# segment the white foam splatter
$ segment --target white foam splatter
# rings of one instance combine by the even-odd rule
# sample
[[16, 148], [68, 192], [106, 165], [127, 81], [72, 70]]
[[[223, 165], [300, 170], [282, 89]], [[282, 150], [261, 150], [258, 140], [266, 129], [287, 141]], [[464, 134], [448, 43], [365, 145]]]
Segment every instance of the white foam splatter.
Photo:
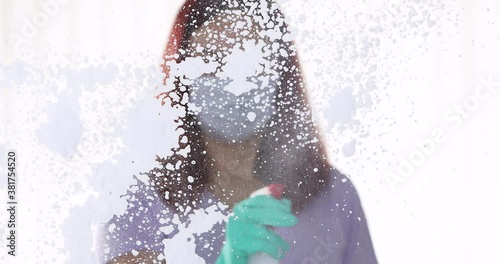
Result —
[[[194, 210], [192, 215], [190, 215], [189, 220], [185, 222], [181, 222], [177, 216], [172, 219], [172, 223], [178, 227], [178, 232], [175, 236], [163, 240], [164, 249], [164, 255], [167, 263], [205, 263], [204, 259], [195, 254], [196, 243], [195, 236], [212, 230], [213, 226], [218, 223], [222, 223], [222, 221], [227, 221], [228, 216], [226, 216], [219, 210], [227, 207], [219, 203], [218, 205], [211, 205], [204, 209], [203, 208]], [[173, 231], [171, 228], [161, 230], [166, 232]], [[164, 233], [167, 235], [170, 233]], [[181, 250], [175, 250], [177, 249], [183, 249]]]

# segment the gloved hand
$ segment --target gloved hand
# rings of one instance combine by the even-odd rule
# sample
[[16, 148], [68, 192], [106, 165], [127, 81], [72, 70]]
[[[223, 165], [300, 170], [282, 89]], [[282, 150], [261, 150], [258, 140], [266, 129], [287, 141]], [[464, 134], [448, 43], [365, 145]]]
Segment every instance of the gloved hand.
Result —
[[246, 264], [249, 256], [258, 252], [264, 252], [276, 259], [280, 259], [284, 258], [285, 254], [289, 249], [289, 244], [274, 232], [270, 227], [289, 227], [295, 225], [298, 221], [296, 216], [291, 213], [291, 201], [288, 199], [276, 199], [269, 195], [261, 195], [248, 198], [236, 204], [233, 209], [234, 216], [230, 216], [226, 226], [225, 243], [215, 264]]

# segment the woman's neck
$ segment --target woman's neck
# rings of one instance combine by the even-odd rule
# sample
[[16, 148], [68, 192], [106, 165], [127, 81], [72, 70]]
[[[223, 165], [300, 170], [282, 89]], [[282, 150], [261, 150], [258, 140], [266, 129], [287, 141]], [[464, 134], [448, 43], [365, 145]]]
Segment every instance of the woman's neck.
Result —
[[219, 141], [207, 135], [203, 135], [206, 141], [207, 159], [209, 170], [209, 188], [220, 201], [226, 204], [231, 208], [238, 202], [246, 198], [255, 190], [264, 186], [254, 175], [254, 164], [257, 152], [259, 140], [259, 136], [254, 136], [239, 144], [231, 144]]

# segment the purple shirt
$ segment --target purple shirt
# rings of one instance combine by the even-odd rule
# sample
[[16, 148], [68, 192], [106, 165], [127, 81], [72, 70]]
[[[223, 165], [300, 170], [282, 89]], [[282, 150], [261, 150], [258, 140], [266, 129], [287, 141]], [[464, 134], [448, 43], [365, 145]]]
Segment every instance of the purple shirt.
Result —
[[[333, 187], [324, 189], [298, 216], [298, 224], [292, 227], [276, 227], [274, 231], [290, 244], [290, 249], [280, 264], [296, 263], [309, 264], [315, 263], [362, 264], [373, 264], [377, 263], [367, 224], [357, 192], [351, 181], [335, 169], [332, 175], [332, 183]], [[114, 216], [102, 229], [102, 242], [99, 247], [100, 258], [103, 263], [133, 250], [140, 251], [146, 250], [160, 252], [164, 251], [163, 239], [169, 237], [158, 229], [169, 225], [161, 220], [172, 216], [150, 187], [141, 183], [137, 186], [139, 190], [129, 200], [129, 206], [126, 212], [120, 216]], [[204, 259], [208, 263], [215, 263], [223, 244], [224, 238], [225, 221], [221, 221], [213, 226], [212, 230], [195, 236], [196, 254]], [[201, 200], [202, 208], [219, 204], [217, 198], [207, 190], [202, 196]], [[172, 226], [170, 236], [175, 236], [177, 227]], [[225, 215], [229, 214], [230, 210], [217, 208]], [[175, 252], [184, 248], [174, 248]]]

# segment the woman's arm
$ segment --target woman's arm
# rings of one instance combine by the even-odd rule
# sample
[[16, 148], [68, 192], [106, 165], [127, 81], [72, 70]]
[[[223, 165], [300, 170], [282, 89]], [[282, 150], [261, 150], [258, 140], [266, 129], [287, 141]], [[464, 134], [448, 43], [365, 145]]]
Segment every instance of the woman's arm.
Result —
[[343, 254], [343, 263], [348, 264], [362, 263], [365, 264], [377, 264], [377, 261], [368, 227], [368, 223], [363, 210], [359, 196], [355, 187], [351, 182], [351, 181], [346, 178], [348, 180], [340, 184], [344, 185], [344, 198], [350, 209], [352, 211], [346, 224], [346, 245]]

